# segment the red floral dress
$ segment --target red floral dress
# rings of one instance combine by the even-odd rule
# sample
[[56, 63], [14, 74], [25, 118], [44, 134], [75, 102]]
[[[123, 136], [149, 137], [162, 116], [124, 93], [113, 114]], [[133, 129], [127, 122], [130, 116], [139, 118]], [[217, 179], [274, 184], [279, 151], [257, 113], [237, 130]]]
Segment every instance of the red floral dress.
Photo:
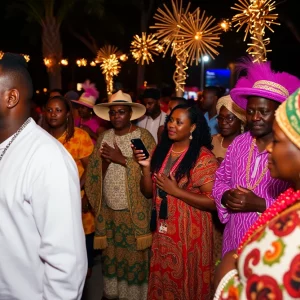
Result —
[[299, 201], [275, 218], [265, 227], [253, 235], [252, 239], [242, 251], [239, 258], [238, 267], [239, 277], [231, 280], [229, 282], [222, 292], [221, 299], [228, 299], [232, 300], [239, 299], [262, 299], [266, 300], [270, 299], [275, 300], [300, 299], [300, 203]]
[[[157, 299], [166, 300], [170, 299], [175, 300], [202, 300], [210, 299], [211, 289], [211, 280], [213, 267], [212, 244], [212, 220], [211, 213], [197, 209], [174, 197], [168, 195], [168, 218], [166, 221], [167, 229], [167, 233], [159, 233], [160, 221], [162, 220], [157, 219], [157, 230], [153, 236], [148, 293], [148, 299], [153, 300]], [[215, 176], [215, 172], [218, 167], [217, 161], [213, 154], [205, 148], [202, 148], [197, 162], [191, 173], [191, 179], [189, 183], [186, 187], [188, 191], [201, 194], [200, 187], [205, 184], [214, 181]], [[156, 200], [157, 215], [159, 215], [159, 211], [161, 200], [158, 196]], [[183, 186], [188, 180], [184, 178], [179, 182], [179, 186]], [[207, 193], [207, 197], [211, 197], [211, 193]]]

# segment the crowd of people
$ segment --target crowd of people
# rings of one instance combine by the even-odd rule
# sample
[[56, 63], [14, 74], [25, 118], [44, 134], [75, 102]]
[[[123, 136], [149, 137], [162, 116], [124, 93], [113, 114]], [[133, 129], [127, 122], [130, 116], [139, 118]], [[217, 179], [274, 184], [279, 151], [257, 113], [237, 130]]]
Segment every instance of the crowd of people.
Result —
[[[80, 299], [86, 283], [92, 275], [95, 250], [101, 251], [103, 274], [103, 299], [153, 300], [270, 299], [300, 299], [300, 241], [300, 79], [290, 73], [273, 71], [270, 62], [258, 63], [248, 58], [241, 61], [238, 66], [242, 71], [234, 87], [226, 94], [224, 88], [212, 86], [205, 87], [198, 99], [192, 102], [153, 87], [145, 89], [139, 103], [121, 89], [116, 91], [103, 103], [98, 103], [99, 93], [94, 83], [85, 81], [80, 95], [73, 91], [64, 94], [58, 89], [52, 90], [42, 109], [38, 110], [32, 105], [33, 85], [24, 57], [6, 52], [0, 62], [0, 299], [36, 300], [41, 299]], [[140, 138], [149, 155], [132, 142]]]

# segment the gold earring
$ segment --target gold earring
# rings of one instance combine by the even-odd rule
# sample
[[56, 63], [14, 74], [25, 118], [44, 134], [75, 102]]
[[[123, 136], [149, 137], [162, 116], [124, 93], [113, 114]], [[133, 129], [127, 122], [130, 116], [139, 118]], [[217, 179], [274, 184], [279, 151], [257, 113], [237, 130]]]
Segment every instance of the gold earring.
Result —
[[193, 138], [192, 133], [191, 131], [189, 138], [191, 141]]

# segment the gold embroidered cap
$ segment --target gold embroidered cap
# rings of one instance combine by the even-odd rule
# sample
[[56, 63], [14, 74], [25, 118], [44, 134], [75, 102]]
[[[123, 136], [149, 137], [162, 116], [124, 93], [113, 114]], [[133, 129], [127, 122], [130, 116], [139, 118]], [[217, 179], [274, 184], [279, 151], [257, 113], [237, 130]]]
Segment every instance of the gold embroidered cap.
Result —
[[272, 70], [270, 62], [259, 63], [255, 63], [249, 60], [240, 65], [240, 69], [246, 71], [247, 76], [242, 76], [237, 82], [234, 88], [230, 91], [230, 95], [234, 102], [242, 108], [246, 110], [248, 98], [251, 96], [261, 97], [281, 103], [287, 99], [300, 85], [300, 81], [297, 77], [285, 72], [276, 72]]

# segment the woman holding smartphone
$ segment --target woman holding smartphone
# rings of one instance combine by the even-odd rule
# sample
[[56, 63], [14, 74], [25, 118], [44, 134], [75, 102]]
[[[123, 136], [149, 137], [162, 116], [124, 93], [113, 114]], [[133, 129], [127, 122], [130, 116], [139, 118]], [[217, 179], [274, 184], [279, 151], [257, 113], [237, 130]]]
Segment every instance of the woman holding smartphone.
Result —
[[211, 138], [207, 123], [202, 113], [198, 111], [197, 106], [178, 105], [171, 112], [167, 120], [161, 141], [150, 158], [146, 159], [142, 151], [134, 149], [134, 154], [142, 169], [141, 189], [146, 197], [152, 196], [154, 200], [153, 216], [156, 216], [153, 238], [148, 295], [148, 299], [187, 299], [191, 300], [210, 299], [211, 289], [211, 275], [213, 270], [212, 243], [212, 222], [211, 211], [216, 209], [211, 193], [218, 163], [212, 152]]
[[85, 189], [96, 216], [96, 229], [94, 243], [95, 249], [103, 249], [104, 263], [104, 298], [113, 299], [117, 298], [122, 299], [143, 300], [147, 299], [147, 292], [149, 268], [149, 250], [152, 240], [152, 235], [149, 227], [151, 208], [151, 200], [144, 196], [141, 192], [139, 183], [141, 179], [140, 167], [133, 157], [131, 146], [131, 139], [141, 139], [151, 154], [155, 146], [155, 141], [149, 131], [134, 125], [130, 122], [140, 117], [145, 113], [145, 108], [142, 104], [133, 103], [130, 96], [120, 91], [111, 96], [109, 102], [94, 106], [94, 111], [100, 118], [110, 121], [113, 128], [104, 132], [100, 135], [88, 165]]

